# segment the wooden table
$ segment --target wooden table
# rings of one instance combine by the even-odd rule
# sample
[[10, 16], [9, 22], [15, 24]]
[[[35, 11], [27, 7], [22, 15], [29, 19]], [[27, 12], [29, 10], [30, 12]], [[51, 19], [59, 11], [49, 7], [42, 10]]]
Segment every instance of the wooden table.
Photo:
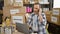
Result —
[[16, 29], [14, 33], [13, 31], [13, 34], [22, 34], [24, 33], [18, 32]]
[[15, 32], [12, 34], [24, 34], [20, 32], [19, 32]]

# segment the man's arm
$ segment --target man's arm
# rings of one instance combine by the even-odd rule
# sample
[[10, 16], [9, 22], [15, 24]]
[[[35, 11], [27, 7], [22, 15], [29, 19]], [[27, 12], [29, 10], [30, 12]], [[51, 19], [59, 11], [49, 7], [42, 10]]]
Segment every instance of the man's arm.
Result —
[[42, 15], [43, 18], [42, 21], [43, 19], [42, 24], [46, 26], [47, 20], [46, 21], [46, 16], [43, 12]]

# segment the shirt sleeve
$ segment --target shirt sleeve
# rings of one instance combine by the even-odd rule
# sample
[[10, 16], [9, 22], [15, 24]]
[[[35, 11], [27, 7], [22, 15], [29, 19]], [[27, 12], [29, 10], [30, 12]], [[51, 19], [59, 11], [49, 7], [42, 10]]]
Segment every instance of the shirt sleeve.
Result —
[[47, 20], [46, 21], [46, 16], [43, 12], [42, 14], [43, 20], [42, 24], [46, 26]]

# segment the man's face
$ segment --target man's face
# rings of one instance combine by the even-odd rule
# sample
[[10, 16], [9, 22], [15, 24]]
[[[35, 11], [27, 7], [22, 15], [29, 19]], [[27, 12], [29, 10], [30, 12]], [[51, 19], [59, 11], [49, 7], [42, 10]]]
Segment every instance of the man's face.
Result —
[[39, 8], [40, 10], [39, 5], [39, 4], [35, 5], [34, 6], [34, 12], [39, 12]]

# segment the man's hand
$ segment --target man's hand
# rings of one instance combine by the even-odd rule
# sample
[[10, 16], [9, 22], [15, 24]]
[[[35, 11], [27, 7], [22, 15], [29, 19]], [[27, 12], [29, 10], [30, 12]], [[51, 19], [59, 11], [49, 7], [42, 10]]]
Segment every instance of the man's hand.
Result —
[[41, 14], [39, 17], [40, 22], [43, 22], [43, 19]]
[[41, 14], [42, 14], [42, 11], [39, 11], [39, 18], [40, 22], [43, 22], [43, 18]]

